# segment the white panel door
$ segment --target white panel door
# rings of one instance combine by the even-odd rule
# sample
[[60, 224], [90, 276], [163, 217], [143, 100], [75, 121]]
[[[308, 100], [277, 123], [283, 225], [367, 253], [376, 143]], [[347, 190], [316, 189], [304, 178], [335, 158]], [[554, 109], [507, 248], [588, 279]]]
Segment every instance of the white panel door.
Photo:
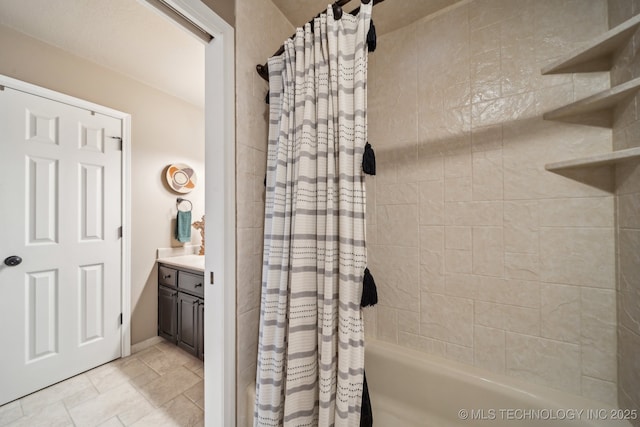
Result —
[[[121, 120], [6, 87], [0, 94], [0, 336], [2, 347], [0, 359], [0, 405], [92, 368], [121, 356], [121, 239], [119, 233], [122, 215], [121, 148], [122, 124]], [[21, 263], [11, 267], [11, 255], [23, 258]]]

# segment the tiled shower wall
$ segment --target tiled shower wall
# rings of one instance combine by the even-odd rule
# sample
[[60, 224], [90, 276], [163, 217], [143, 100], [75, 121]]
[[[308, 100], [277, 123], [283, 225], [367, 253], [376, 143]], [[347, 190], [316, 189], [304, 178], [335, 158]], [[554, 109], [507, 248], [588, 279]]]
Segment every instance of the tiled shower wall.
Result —
[[[618, 399], [621, 408], [636, 409], [640, 408], [640, 217], [640, 165], [637, 161], [616, 166], [616, 191], [618, 278]], [[638, 109], [639, 96], [635, 96], [620, 106], [614, 113], [613, 140], [613, 148], [617, 150], [640, 146], [640, 123]], [[611, 73], [611, 85], [617, 85], [640, 76], [640, 57], [636, 53], [640, 44], [640, 37], [637, 33], [634, 38], [616, 58], [614, 67]], [[640, 14], [640, 0], [609, 0], [609, 25], [613, 27], [635, 15]], [[634, 425], [640, 426], [640, 420], [636, 420]]]
[[607, 0], [478, 0], [464, 3], [379, 38], [377, 51], [369, 56], [369, 139], [377, 153], [378, 174], [367, 181], [367, 205], [369, 265], [378, 285], [380, 305], [365, 312], [367, 336], [613, 404], [617, 396], [615, 258], [613, 176], [609, 168], [595, 168], [562, 176], [545, 170], [544, 164], [611, 151], [612, 133], [610, 129], [542, 120], [541, 114], [609, 87], [609, 73], [541, 76], [542, 66], [607, 30]]
[[281, 42], [294, 32], [294, 28], [270, 0], [236, 0], [236, 133], [237, 273], [237, 426], [246, 426], [246, 387], [255, 381], [260, 303], [264, 206], [264, 187], [263, 182], [266, 171], [266, 155], [268, 135], [268, 105], [264, 102], [268, 84], [258, 76], [255, 70], [257, 64], [262, 63], [277, 50]]

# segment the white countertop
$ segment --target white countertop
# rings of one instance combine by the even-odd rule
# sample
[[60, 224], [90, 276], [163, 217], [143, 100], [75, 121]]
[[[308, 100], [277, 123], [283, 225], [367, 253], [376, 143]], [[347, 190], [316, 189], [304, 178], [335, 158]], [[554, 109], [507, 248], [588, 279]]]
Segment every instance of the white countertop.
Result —
[[183, 255], [181, 256], [175, 256], [159, 258], [157, 260], [158, 263], [169, 265], [176, 267], [180, 267], [191, 270], [197, 271], [204, 272], [205, 266], [204, 262], [206, 257], [199, 255]]

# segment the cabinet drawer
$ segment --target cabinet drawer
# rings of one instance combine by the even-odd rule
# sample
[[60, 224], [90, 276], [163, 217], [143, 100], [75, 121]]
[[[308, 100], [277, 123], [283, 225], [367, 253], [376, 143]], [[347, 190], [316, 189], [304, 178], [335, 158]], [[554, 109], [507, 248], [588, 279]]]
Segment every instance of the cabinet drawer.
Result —
[[187, 292], [201, 296], [203, 296], [203, 290], [204, 276], [180, 271], [178, 282], [178, 288]]
[[158, 272], [158, 276], [159, 284], [172, 287], [176, 287], [177, 270], [160, 265]]

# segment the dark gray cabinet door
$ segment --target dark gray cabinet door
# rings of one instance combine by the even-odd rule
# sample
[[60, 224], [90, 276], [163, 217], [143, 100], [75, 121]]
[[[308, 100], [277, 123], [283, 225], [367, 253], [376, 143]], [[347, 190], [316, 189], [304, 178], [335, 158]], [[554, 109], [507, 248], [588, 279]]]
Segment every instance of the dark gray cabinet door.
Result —
[[204, 356], [204, 307], [203, 290], [204, 276], [191, 271], [186, 271], [160, 263], [158, 271], [158, 335], [176, 344], [186, 351], [203, 360]]
[[178, 346], [192, 354], [198, 356], [197, 351], [198, 339], [197, 334], [198, 324], [198, 308], [200, 299], [181, 292], [178, 292]]
[[163, 286], [158, 286], [158, 335], [174, 343], [177, 341], [177, 300], [178, 292], [170, 288]]
[[204, 360], [204, 300], [199, 300], [198, 311], [197, 336], [198, 338], [198, 357], [202, 360]]

